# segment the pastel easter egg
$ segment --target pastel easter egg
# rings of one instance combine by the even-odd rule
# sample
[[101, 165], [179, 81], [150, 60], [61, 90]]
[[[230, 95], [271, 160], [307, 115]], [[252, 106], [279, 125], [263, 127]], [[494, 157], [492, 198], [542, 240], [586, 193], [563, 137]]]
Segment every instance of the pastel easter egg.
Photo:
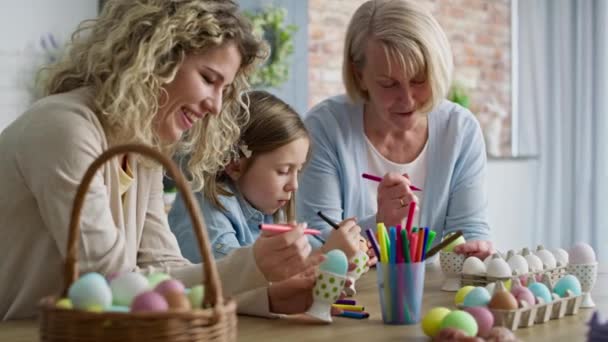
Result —
[[187, 296], [183, 292], [175, 291], [169, 291], [165, 292], [164, 296], [170, 309], [175, 310], [182, 310], [182, 311], [191, 309], [191, 305], [189, 300]]
[[518, 302], [524, 301], [530, 305], [534, 305], [535, 303], [535, 298], [533, 293], [527, 288], [523, 286], [519, 286], [512, 289], [511, 292]]
[[110, 283], [110, 287], [112, 291], [113, 299], [113, 304], [123, 306], [130, 306], [131, 303], [134, 297], [143, 292], [149, 290], [149, 286], [148, 279], [140, 273], [132, 272], [123, 273], [114, 278]]
[[105, 309], [111, 305], [112, 301], [112, 295], [111, 290], [105, 278], [100, 273], [87, 273], [81, 277], [71, 285], [68, 291], [68, 297], [75, 308], [85, 310], [89, 307], [98, 306]]
[[187, 296], [191, 305], [191, 307], [196, 309], [202, 307], [202, 303], [204, 296], [204, 286], [202, 285], [197, 285], [188, 290], [187, 292]]
[[348, 260], [344, 252], [338, 249], [335, 249], [330, 251], [325, 254], [326, 260], [319, 266], [319, 270], [329, 272], [340, 275], [344, 275], [347, 273], [348, 265]]
[[467, 307], [486, 306], [490, 301], [491, 297], [488, 291], [485, 287], [476, 287], [468, 293], [464, 299], [463, 306]]
[[172, 278], [168, 275], [164, 273], [158, 272], [152, 272], [154, 273], [150, 273], [147, 277], [149, 284], [149, 288], [153, 289], [154, 288], [161, 282], [165, 280], [171, 279]]
[[[443, 248], [442, 251], [447, 252], [452, 252], [454, 248], [455, 247], [466, 242], [465, 238], [462, 235], [455, 240]], [[445, 236], [444, 240], [449, 237], [452, 233]]]
[[543, 303], [548, 303], [552, 302], [552, 297], [551, 293], [545, 284], [537, 282], [533, 282], [528, 284], [528, 288], [533, 294], [535, 298], [540, 298], [545, 302]]
[[185, 286], [180, 281], [173, 279], [170, 279], [160, 282], [153, 290], [163, 295], [168, 292], [177, 292], [184, 293], [185, 291]]
[[131, 309], [127, 306], [115, 305], [113, 305], [106, 309], [106, 312], [111, 312], [128, 313], [130, 310]]
[[73, 305], [70, 299], [68, 298], [62, 298], [55, 303], [55, 305], [57, 308], [68, 309], [73, 309]]
[[561, 297], [566, 297], [568, 290], [572, 292], [575, 296], [581, 295], [581, 285], [579, 280], [574, 275], [568, 274], [557, 281], [554, 287], [553, 291]]
[[488, 308], [484, 307], [468, 307], [464, 309], [464, 310], [473, 316], [477, 323], [478, 331], [477, 336], [484, 337], [488, 335], [494, 323], [494, 317], [492, 313]]
[[456, 305], [459, 305], [463, 303], [465, 298], [471, 290], [472, 291], [475, 287], [473, 286], [464, 286], [458, 290], [455, 296], [455, 300], [454, 301]]
[[440, 326], [440, 330], [447, 328], [453, 328], [458, 329], [462, 331], [468, 336], [476, 336], [478, 331], [477, 323], [474, 317], [466, 311], [457, 310], [449, 313], [443, 320]]
[[572, 264], [591, 264], [596, 262], [596, 256], [594, 251], [592, 247], [585, 243], [577, 243], [568, 251], [569, 257], [569, 262]]
[[425, 334], [430, 337], [436, 337], [439, 332], [441, 323], [445, 317], [452, 311], [447, 308], [443, 307], [437, 307], [430, 310], [424, 317], [421, 322], [422, 329]]
[[159, 312], [168, 310], [169, 307], [167, 302], [164, 297], [160, 294], [154, 291], [147, 291], [140, 294], [133, 299], [131, 306], [131, 312]]

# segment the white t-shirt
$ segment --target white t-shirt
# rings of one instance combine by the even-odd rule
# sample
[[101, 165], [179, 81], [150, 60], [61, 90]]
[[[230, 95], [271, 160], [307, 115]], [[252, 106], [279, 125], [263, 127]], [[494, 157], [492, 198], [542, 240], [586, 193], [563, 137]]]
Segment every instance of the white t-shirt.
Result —
[[[387, 159], [379, 152], [378, 152], [369, 139], [365, 136], [367, 147], [367, 156], [368, 164], [365, 172], [382, 177], [389, 172], [393, 172], [401, 174], [407, 173], [413, 185], [424, 190], [424, 186], [426, 178], [426, 169], [427, 165], [426, 160], [427, 149], [428, 143], [426, 143], [422, 151], [416, 159], [410, 163], [401, 164], [393, 162]], [[378, 182], [368, 180], [367, 184], [370, 196], [369, 200], [375, 210], [377, 210], [377, 194]], [[424, 191], [416, 191], [415, 193], [419, 200], [418, 206], [420, 207], [423, 202]], [[418, 210], [413, 222], [413, 226], [419, 226], [420, 214], [421, 210]]]

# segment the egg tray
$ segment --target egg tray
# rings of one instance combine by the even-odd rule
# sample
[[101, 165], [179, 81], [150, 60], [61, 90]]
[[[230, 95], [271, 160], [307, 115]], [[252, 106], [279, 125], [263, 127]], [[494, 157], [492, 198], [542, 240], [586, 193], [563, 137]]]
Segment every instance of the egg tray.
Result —
[[567, 273], [566, 270], [566, 266], [558, 266], [558, 267], [548, 270], [539, 271], [535, 272], [530, 272], [526, 274], [516, 276], [512, 276], [503, 278], [486, 276], [482, 275], [473, 275], [461, 273], [461, 286], [485, 286], [491, 283], [498, 281], [505, 281], [512, 280], [518, 278], [524, 277], [528, 278], [530, 275], [534, 275], [536, 280], [540, 276], [547, 274], [552, 283], [556, 282]]
[[[575, 297], [571, 291], [567, 291], [567, 297], [560, 298], [557, 294], [553, 294], [554, 301], [545, 304], [539, 297], [540, 304], [530, 305], [522, 301], [522, 307], [514, 310], [507, 310], [489, 309], [492, 313], [494, 317], [494, 326], [504, 327], [514, 331], [520, 328], [525, 328], [533, 326], [535, 324], [541, 324], [551, 320], [559, 319], [565, 316], [577, 315], [583, 298], [584, 293]], [[460, 310], [465, 306], [459, 305]]]

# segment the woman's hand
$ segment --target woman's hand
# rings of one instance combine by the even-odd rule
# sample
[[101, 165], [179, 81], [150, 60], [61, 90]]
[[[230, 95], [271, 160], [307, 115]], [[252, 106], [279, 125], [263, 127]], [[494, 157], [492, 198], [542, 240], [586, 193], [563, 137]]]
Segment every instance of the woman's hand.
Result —
[[395, 226], [399, 224], [405, 227], [405, 220], [408, 214], [410, 201], [418, 203], [418, 197], [410, 190], [411, 183], [407, 176], [392, 172], [386, 174], [378, 186], [377, 205], [378, 208], [375, 221], [384, 223], [387, 226]]
[[495, 252], [493, 245], [491, 241], [483, 240], [472, 240], [474, 241], [469, 241], [454, 247], [454, 252], [458, 254], [463, 254], [467, 256], [474, 256], [482, 260]]
[[372, 243], [367, 240], [363, 238], [364, 239], [366, 244], [367, 244], [367, 254], [369, 259], [368, 260], [367, 265], [368, 267], [372, 267], [376, 265], [378, 261], [378, 259], [372, 246], [371, 244]]
[[361, 229], [357, 224], [355, 218], [350, 218], [340, 222], [338, 229], [333, 230], [324, 244], [321, 249], [324, 254], [334, 249], [339, 249], [344, 252], [348, 260], [351, 260], [359, 250], [359, 241]]
[[292, 230], [282, 233], [263, 231], [253, 245], [253, 252], [256, 263], [258, 267], [268, 281], [275, 282], [281, 281], [287, 279], [308, 269], [312, 265], [320, 263], [318, 254], [309, 258], [312, 249], [308, 240], [304, 233], [307, 224], [297, 224]]

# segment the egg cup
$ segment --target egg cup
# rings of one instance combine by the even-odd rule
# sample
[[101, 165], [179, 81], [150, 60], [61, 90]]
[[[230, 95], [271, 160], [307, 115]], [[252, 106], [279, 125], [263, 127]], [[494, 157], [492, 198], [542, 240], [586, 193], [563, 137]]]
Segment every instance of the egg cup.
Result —
[[318, 276], [313, 291], [313, 296], [314, 300], [312, 305], [306, 313], [309, 316], [320, 321], [328, 323], [332, 323], [331, 312], [331, 306], [339, 297], [344, 286], [346, 277], [343, 275], [325, 271], [321, 271]]
[[592, 308], [596, 306], [592, 299], [590, 293], [596, 281], [597, 275], [597, 263], [592, 264], [568, 264], [567, 269], [567, 273], [571, 274], [577, 277], [580, 281], [581, 287], [583, 294], [583, 299], [580, 308]]
[[441, 251], [440, 254], [440, 262], [441, 268], [443, 272], [446, 277], [446, 279], [441, 288], [442, 291], [454, 292], [459, 290], [461, 286], [461, 277], [462, 269], [465, 259], [465, 255], [457, 254], [453, 252], [445, 252]]
[[354, 270], [350, 271], [346, 274], [346, 278], [350, 281], [350, 286], [344, 288], [345, 292], [346, 292], [347, 296], [353, 296], [356, 294], [355, 283], [360, 277], [361, 275], [369, 270], [369, 266], [367, 264], [369, 260], [369, 257], [365, 251], [359, 251], [352, 260], [351, 262], [355, 264], [356, 266]]

